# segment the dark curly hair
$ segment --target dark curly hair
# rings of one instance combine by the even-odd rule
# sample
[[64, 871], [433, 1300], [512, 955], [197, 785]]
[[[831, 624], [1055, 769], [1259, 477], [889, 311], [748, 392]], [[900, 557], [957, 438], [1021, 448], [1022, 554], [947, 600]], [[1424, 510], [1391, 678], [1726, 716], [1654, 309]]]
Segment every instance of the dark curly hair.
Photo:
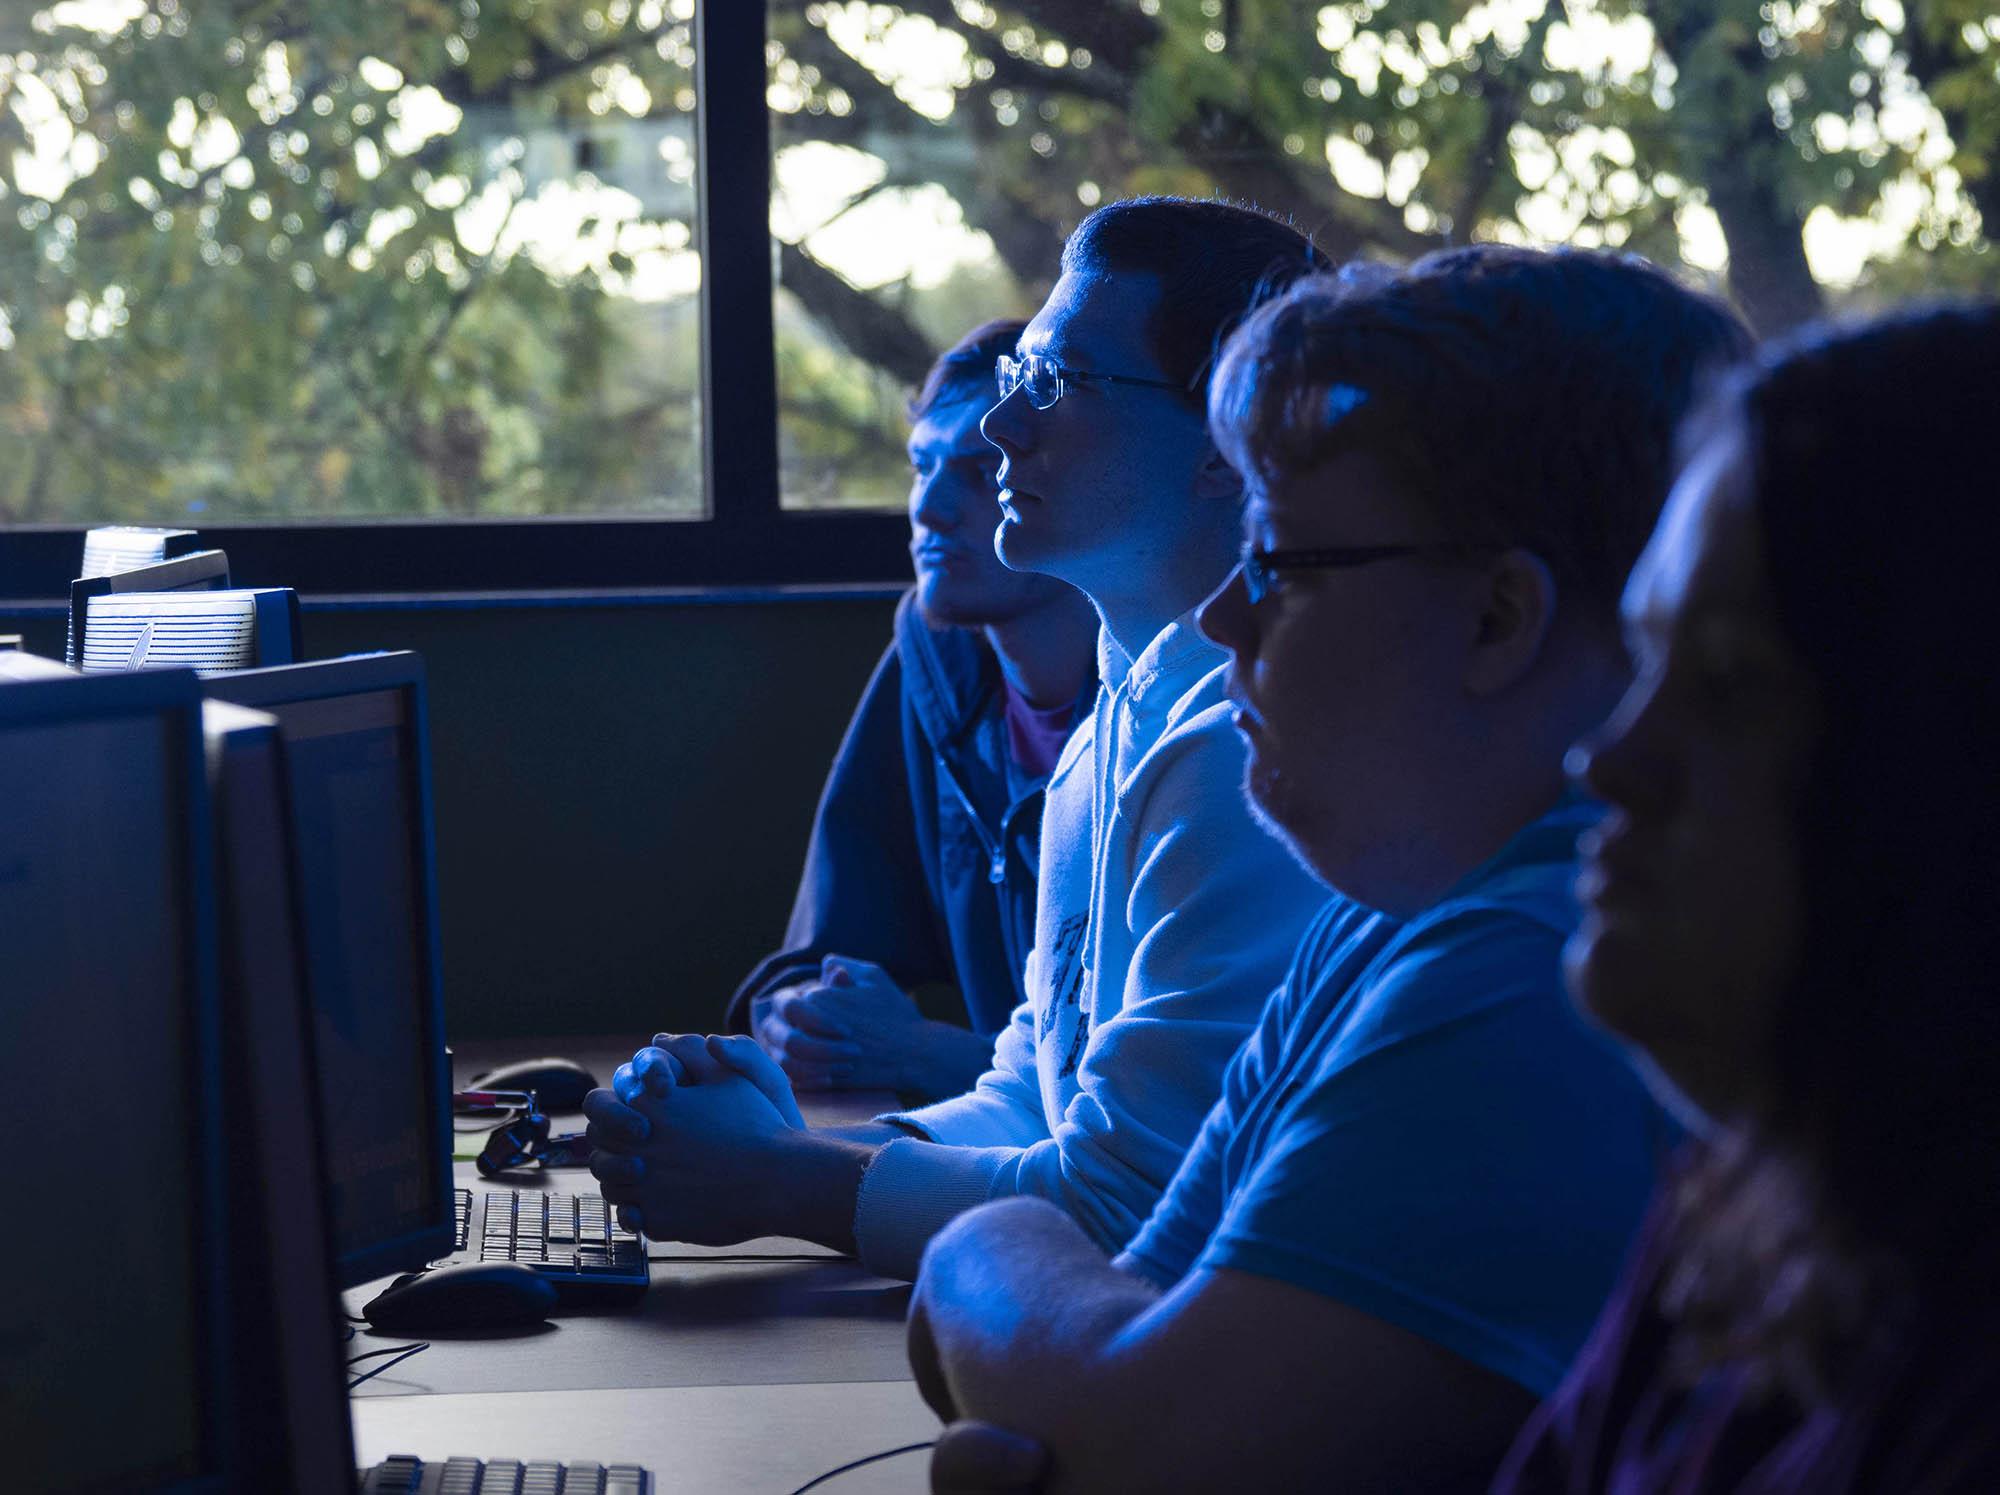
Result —
[[1930, 305], [1850, 328], [1816, 328], [1770, 348], [1726, 384], [1696, 430], [1743, 440], [1779, 625], [1819, 690], [1823, 723], [1798, 806], [1807, 932], [1796, 979], [1781, 996], [1767, 1083], [1773, 1101], [1752, 1132], [1701, 1160], [1680, 1183], [1674, 1264], [1662, 1303], [1681, 1323], [1684, 1368], [1733, 1359], [1808, 1405], [1838, 1395], [1950, 1327], [1931, 1316], [1994, 1302], [2000, 1254], [2000, 790], [1990, 732], [2000, 717], [2000, 625], [1989, 590], [2000, 548], [1995, 422], [2000, 413], [2000, 306]]
[[1609, 627], [1623, 583], [1654, 525], [1674, 472], [1674, 433], [1706, 375], [1746, 353], [1750, 335], [1732, 311], [1634, 255], [1478, 245], [1431, 254], [1400, 273], [1366, 265], [1301, 283], [1253, 312], [1226, 348], [1210, 395], [1210, 424], [1224, 456], [1244, 475], [1270, 481], [1312, 468], [1345, 452], [1365, 450], [1388, 466], [1450, 539], [1528, 548], [1550, 567], [1564, 596], [1581, 602]]

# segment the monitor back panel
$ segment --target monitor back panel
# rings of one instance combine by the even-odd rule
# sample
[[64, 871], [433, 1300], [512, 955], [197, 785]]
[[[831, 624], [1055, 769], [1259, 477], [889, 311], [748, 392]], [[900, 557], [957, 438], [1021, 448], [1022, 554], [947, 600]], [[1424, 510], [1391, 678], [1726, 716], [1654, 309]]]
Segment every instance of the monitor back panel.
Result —
[[31, 1133], [70, 1139], [28, 1178], [1, 1255], [10, 1287], [0, 1302], [0, 1439], [8, 1487], [41, 1491], [217, 1491], [225, 1488], [228, 1367], [220, 1244], [226, 1232], [220, 1148], [217, 994], [208, 815], [195, 680], [178, 673], [91, 680], [76, 678], [0, 685], [0, 950], [5, 950], [4, 1042], [0, 1042], [0, 1093]]
[[345, 1286], [447, 1255], [453, 1241], [448, 1070], [444, 1059], [421, 666], [407, 653], [250, 672], [206, 682], [212, 696], [271, 713], [281, 724], [295, 834], [301, 931], [326, 1135], [337, 1274]]
[[312, 1057], [285, 765], [278, 723], [268, 715], [212, 701], [205, 703], [204, 726], [216, 834], [225, 1067], [238, 1080], [224, 1091], [233, 1151], [230, 1194], [237, 1249], [232, 1277], [234, 1360], [242, 1372], [237, 1445], [257, 1487], [306, 1495], [351, 1495], [353, 1452], [345, 1390], [316, 1076]]

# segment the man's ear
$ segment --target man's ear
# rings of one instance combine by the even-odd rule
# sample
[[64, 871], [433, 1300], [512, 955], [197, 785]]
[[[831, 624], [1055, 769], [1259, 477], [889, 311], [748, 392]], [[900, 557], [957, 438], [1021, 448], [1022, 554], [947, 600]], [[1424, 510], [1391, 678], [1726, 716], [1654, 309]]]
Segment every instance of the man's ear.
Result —
[[1540, 656], [1554, 622], [1558, 598], [1555, 579], [1546, 562], [1525, 549], [1511, 548], [1503, 552], [1482, 571], [1485, 589], [1466, 666], [1465, 685], [1475, 696], [1496, 695], [1510, 688], [1526, 676]]
[[1203, 499], [1213, 498], [1237, 502], [1241, 500], [1243, 493], [1242, 477], [1224, 458], [1213, 442], [1205, 443], [1204, 455], [1196, 471], [1193, 486], [1195, 497]]

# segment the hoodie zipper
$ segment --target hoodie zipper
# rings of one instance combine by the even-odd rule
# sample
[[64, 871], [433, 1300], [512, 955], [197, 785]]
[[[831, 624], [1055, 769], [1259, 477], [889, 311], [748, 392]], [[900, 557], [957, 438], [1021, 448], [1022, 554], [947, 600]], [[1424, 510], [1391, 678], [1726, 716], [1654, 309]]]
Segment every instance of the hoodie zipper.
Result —
[[[988, 881], [996, 886], [1004, 884], [1006, 877], [1006, 848], [1003, 816], [1003, 836], [997, 844], [978, 813], [969, 794], [952, 766], [940, 750], [934, 749], [934, 760], [939, 773], [959, 800], [980, 842], [988, 863]], [[1011, 817], [1014, 807], [1010, 806], [1006, 814]]]

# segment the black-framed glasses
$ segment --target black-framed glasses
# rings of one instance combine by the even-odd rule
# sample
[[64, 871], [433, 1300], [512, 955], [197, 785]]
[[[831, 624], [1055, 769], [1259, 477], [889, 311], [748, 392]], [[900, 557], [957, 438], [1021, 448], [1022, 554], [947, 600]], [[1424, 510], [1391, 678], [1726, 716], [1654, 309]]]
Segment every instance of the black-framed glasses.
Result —
[[1307, 549], [1243, 550], [1239, 562], [1248, 602], [1254, 607], [1274, 590], [1279, 574], [1290, 570], [1347, 569], [1387, 560], [1415, 556], [1463, 557], [1497, 548], [1486, 545], [1448, 541]]
[[1044, 411], [1054, 406], [1073, 384], [1095, 382], [1165, 389], [1185, 393], [1186, 386], [1172, 381], [1092, 372], [1067, 368], [1053, 358], [1033, 354], [1020, 358], [1002, 354], [996, 358], [995, 373], [999, 397], [1004, 400], [1017, 389], [1024, 390], [1032, 407]]

